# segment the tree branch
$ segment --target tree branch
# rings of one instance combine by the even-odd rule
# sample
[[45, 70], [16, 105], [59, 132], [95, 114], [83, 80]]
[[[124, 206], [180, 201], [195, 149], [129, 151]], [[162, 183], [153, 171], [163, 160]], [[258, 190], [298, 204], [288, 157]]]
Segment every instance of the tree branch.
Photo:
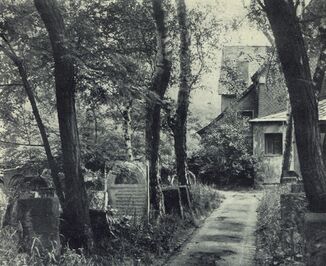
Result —
[[9, 144], [11, 145], [22, 146], [38, 147], [42, 147], [45, 145], [40, 144], [36, 144], [22, 143], [12, 142], [1, 140], [0, 139], [0, 143]]

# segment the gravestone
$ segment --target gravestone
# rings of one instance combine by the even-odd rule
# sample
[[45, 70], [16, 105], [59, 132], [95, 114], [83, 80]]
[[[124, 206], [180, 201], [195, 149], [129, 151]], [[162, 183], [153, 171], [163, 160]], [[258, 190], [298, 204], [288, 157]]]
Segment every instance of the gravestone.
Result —
[[167, 214], [173, 215], [177, 215], [182, 218], [184, 217], [183, 207], [182, 207], [180, 191], [178, 187], [170, 187], [172, 188], [167, 188], [163, 189], [164, 203], [165, 210]]
[[125, 215], [134, 215], [140, 217], [147, 213], [148, 213], [148, 184], [147, 180], [146, 167], [139, 163], [124, 162], [116, 162], [111, 170], [108, 175], [108, 190], [109, 204], [113, 208], [118, 210], [118, 214]]
[[18, 199], [17, 215], [18, 221], [22, 224], [23, 234], [21, 241], [21, 244], [24, 251], [30, 252], [32, 247], [37, 247], [38, 251], [43, 255], [53, 252], [58, 255], [60, 249], [59, 226], [59, 201], [55, 198], [32, 198], [28, 199]]

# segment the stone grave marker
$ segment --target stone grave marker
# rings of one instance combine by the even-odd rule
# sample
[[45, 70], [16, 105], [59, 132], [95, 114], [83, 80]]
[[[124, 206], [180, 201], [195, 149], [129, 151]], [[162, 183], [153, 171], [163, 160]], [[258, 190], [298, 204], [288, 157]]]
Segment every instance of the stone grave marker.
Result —
[[109, 204], [115, 209], [117, 209], [119, 214], [124, 215], [128, 215], [140, 217], [144, 216], [148, 211], [148, 187], [146, 167], [139, 163], [124, 162], [116, 162], [111, 170], [108, 175], [108, 190]]

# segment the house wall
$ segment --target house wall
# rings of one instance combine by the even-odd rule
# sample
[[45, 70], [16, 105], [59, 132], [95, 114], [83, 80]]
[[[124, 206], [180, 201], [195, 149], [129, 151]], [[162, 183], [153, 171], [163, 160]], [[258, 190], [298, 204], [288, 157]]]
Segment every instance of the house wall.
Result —
[[221, 110], [222, 112], [228, 107], [235, 101], [235, 96], [233, 95], [222, 95], [221, 98]]
[[283, 148], [284, 150], [285, 133], [286, 129], [286, 125], [280, 122], [278, 123], [271, 123], [265, 122], [267, 123], [253, 123], [253, 151], [254, 155], [258, 156], [262, 161], [263, 183], [279, 183], [281, 174], [282, 162], [282, 155], [265, 155], [265, 133], [283, 133]]
[[258, 116], [257, 115], [258, 110], [257, 107], [257, 96], [256, 89], [254, 88], [252, 88], [248, 94], [243, 97], [237, 104], [234, 108], [235, 109], [238, 111], [241, 111], [250, 110], [254, 111], [254, 117]]
[[[265, 122], [263, 123], [253, 123], [253, 153], [257, 156], [262, 159], [262, 168], [263, 178], [262, 182], [267, 184], [274, 183], [279, 183], [281, 174], [282, 167], [283, 155], [265, 155], [265, 133], [282, 133], [283, 141], [283, 151], [284, 153], [285, 141], [286, 129], [287, 127], [285, 123], [281, 122]], [[296, 172], [300, 177], [301, 175], [300, 166], [298, 156], [294, 132], [293, 133], [290, 168], [289, 170]]]

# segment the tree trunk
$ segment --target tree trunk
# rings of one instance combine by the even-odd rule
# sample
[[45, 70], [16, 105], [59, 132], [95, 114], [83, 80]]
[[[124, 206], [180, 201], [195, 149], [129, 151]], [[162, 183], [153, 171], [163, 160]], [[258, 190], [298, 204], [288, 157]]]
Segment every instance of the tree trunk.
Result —
[[177, 174], [178, 180], [180, 185], [189, 185], [187, 174], [187, 144], [186, 140], [187, 132], [187, 119], [189, 103], [190, 93], [191, 64], [190, 53], [190, 38], [188, 30], [187, 15], [186, 6], [184, 0], [177, 0], [177, 9], [178, 19], [180, 31], [180, 50], [179, 54], [180, 60], [180, 73], [179, 88], [177, 104], [175, 125], [174, 132], [174, 136]]
[[318, 106], [310, 71], [309, 63], [306, 50], [299, 23], [295, 13], [294, 5], [292, 0], [264, 0], [266, 12], [273, 32], [289, 94], [292, 112], [300, 166], [304, 184], [305, 191], [309, 202], [310, 211], [321, 212], [326, 212], [326, 171], [322, 158], [320, 133], [318, 123]]
[[94, 144], [96, 145], [98, 141], [98, 124], [96, 112], [95, 106], [91, 105], [91, 110], [94, 122]]
[[293, 124], [293, 118], [292, 113], [289, 109], [288, 118], [286, 132], [285, 139], [285, 143], [283, 157], [282, 166], [282, 170], [281, 174], [280, 183], [283, 183], [283, 177], [287, 176], [288, 173], [290, 169], [291, 159], [292, 142]]
[[128, 99], [125, 101], [124, 108], [122, 116], [123, 114], [123, 125], [124, 137], [126, 149], [127, 160], [129, 161], [133, 161], [134, 157], [133, 156], [132, 145], [131, 136], [132, 138], [131, 129], [131, 115], [132, 101], [128, 96], [124, 96]]
[[27, 72], [24, 63], [24, 61], [15, 54], [1, 46], [0, 48], [12, 61], [18, 69], [21, 78], [23, 83], [23, 86], [30, 102], [35, 119], [41, 136], [50, 170], [51, 170], [51, 175], [61, 206], [64, 206], [64, 196], [63, 192], [58, 173], [59, 173], [57, 165], [51, 151], [51, 149], [45, 127], [39, 112], [33, 91], [32, 87], [28, 79]]
[[314, 74], [313, 79], [314, 84], [317, 95], [321, 92], [322, 86], [324, 80], [326, 67], [326, 18], [321, 18], [321, 23], [319, 27], [320, 36], [321, 44], [321, 50], [320, 54]]
[[[149, 165], [150, 200], [152, 209], [156, 212], [153, 216], [157, 217], [164, 213], [164, 206], [161, 187], [161, 183], [158, 168], [158, 156], [160, 140], [161, 118], [161, 101], [163, 98], [169, 83], [171, 71], [171, 52], [168, 46], [167, 33], [165, 22], [165, 13], [164, 13], [161, 0], [152, 0], [153, 10], [153, 17], [155, 22], [156, 28], [157, 51], [156, 58], [156, 66], [147, 100], [146, 115], [146, 154]], [[153, 95], [156, 97], [151, 97]]]
[[84, 248], [87, 250], [91, 250], [93, 246], [93, 239], [89, 214], [89, 205], [85, 186], [81, 170], [80, 148], [77, 124], [75, 108], [75, 72], [73, 59], [69, 54], [65, 40], [64, 22], [57, 3], [55, 0], [35, 0], [34, 2], [37, 9], [41, 16], [49, 35], [52, 47], [55, 66], [55, 74], [56, 96], [59, 126], [63, 157], [63, 165], [65, 177], [65, 203], [63, 215], [63, 231], [71, 249]]

